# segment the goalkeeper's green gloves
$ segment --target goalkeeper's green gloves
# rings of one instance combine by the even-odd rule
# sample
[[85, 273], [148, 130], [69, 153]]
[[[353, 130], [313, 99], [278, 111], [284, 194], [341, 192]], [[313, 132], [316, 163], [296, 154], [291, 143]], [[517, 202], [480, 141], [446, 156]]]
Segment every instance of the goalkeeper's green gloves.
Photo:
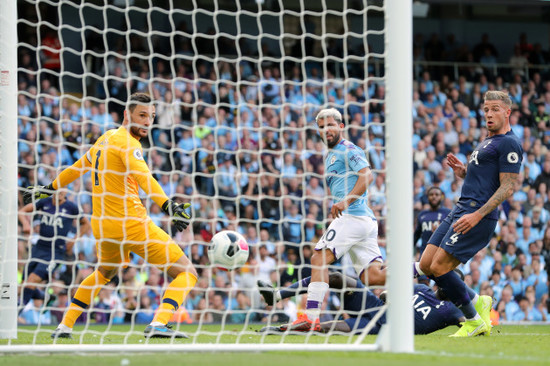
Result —
[[172, 217], [172, 222], [178, 231], [183, 231], [188, 227], [191, 218], [190, 214], [187, 214], [185, 210], [192, 205], [189, 203], [182, 204], [178, 204], [170, 199], [163, 204], [162, 209], [166, 214]]
[[55, 189], [53, 187], [53, 183], [51, 183], [47, 186], [31, 186], [27, 187], [25, 192], [23, 194], [23, 200], [24, 206], [32, 202], [34, 197], [35, 200], [38, 200], [52, 196], [55, 192]]

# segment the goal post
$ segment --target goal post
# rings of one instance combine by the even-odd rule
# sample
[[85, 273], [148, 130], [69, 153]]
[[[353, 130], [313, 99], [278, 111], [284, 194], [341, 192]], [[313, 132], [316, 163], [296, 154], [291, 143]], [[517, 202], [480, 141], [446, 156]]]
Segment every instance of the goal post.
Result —
[[410, 302], [403, 299], [412, 299], [413, 294], [412, 271], [413, 246], [411, 234], [406, 228], [412, 227], [413, 219], [413, 193], [412, 184], [413, 178], [411, 158], [412, 140], [412, 123], [411, 119], [412, 103], [412, 7], [411, 1], [386, 1], [385, 23], [386, 33], [386, 55], [385, 72], [388, 97], [386, 102], [387, 112], [386, 144], [387, 148], [387, 179], [388, 221], [387, 225], [388, 239], [388, 276], [386, 282], [388, 294], [388, 330], [381, 332], [379, 341], [382, 349], [394, 352], [414, 352], [414, 336], [413, 310]]
[[17, 18], [16, 1], [1, 1], [0, 6], [0, 165], [0, 305], [0, 339], [12, 339], [17, 337], [17, 248], [18, 244], [17, 215], [17, 200], [18, 194], [17, 171], [17, 68]]
[[[63, 313], [62, 295], [70, 297], [84, 276], [94, 270], [93, 235], [87, 234], [75, 239], [74, 258], [60, 262], [68, 276], [44, 287], [58, 298], [36, 311], [36, 327], [20, 327], [19, 334], [32, 335], [32, 344], [0, 343], [0, 354], [11, 352], [106, 352], [357, 351], [413, 352], [412, 256], [412, 4], [386, 0], [320, 2], [275, 0], [224, 2], [216, 0], [191, 2], [138, 0], [96, 1], [79, 5], [72, 2], [38, 4], [35, 0], [19, 0], [20, 8], [31, 7], [36, 13], [48, 8], [48, 13], [18, 19], [15, 1], [0, 1], [0, 71], [9, 70], [0, 87], [0, 282], [9, 284], [6, 297], [0, 298], [0, 338], [16, 338], [18, 311], [34, 309], [17, 304], [17, 296], [22, 297], [25, 278], [18, 288], [18, 239], [25, 242], [29, 251], [39, 235], [18, 235], [17, 209], [19, 144], [37, 160], [19, 161], [19, 168], [32, 171], [29, 184], [42, 184], [92, 145], [103, 131], [121, 124], [123, 107], [132, 90], [152, 94], [157, 101], [157, 119], [144, 145], [143, 154], [167, 194], [192, 202], [193, 224], [184, 234], [171, 233], [190, 258], [199, 257], [194, 263], [200, 273], [193, 305], [178, 315], [177, 325], [183, 332], [189, 319], [191, 339], [157, 344], [142, 339], [145, 324], [137, 321], [138, 315], [150, 315], [153, 307], [141, 298], [166, 288], [168, 276], [135, 259], [115, 284], [107, 284], [75, 330], [73, 344], [58, 340], [50, 345], [49, 335], [57, 323], [50, 310]], [[282, 286], [282, 274], [299, 281], [305, 258], [302, 247], [313, 247], [318, 233], [305, 240], [309, 222], [315, 222], [315, 230], [326, 228], [329, 212], [326, 188], [320, 196], [317, 216], [309, 218], [305, 207], [314, 196], [307, 192], [312, 178], [324, 178], [321, 170], [302, 156], [323, 155], [312, 122], [317, 110], [327, 107], [341, 108], [347, 121], [346, 131], [358, 130], [357, 143], [366, 151], [375, 145], [369, 138], [371, 128], [384, 130], [377, 138], [384, 141], [385, 167], [372, 167], [374, 174], [386, 174], [385, 213], [377, 213], [387, 234], [380, 241], [387, 243], [387, 302], [363, 331], [333, 341], [332, 334], [315, 337], [308, 333], [298, 345], [289, 333], [276, 337], [257, 333], [261, 325], [275, 325], [277, 309], [268, 309], [261, 301], [256, 281], [260, 276], [255, 257], [244, 270], [222, 275], [202, 260], [210, 235], [222, 228], [242, 231], [256, 252], [262, 243], [275, 248], [271, 256], [276, 262], [275, 283]], [[78, 204], [84, 217], [91, 217], [91, 181], [84, 177], [67, 188], [69, 197]], [[41, 106], [24, 118], [27, 133], [18, 135], [19, 96]], [[170, 233], [169, 221], [147, 196], [142, 199], [156, 224]], [[17, 47], [32, 55], [19, 69], [25, 88], [18, 91]], [[387, 321], [377, 337], [366, 335], [385, 310]], [[38, 39], [17, 38], [18, 25], [32, 28]], [[327, 314], [338, 320], [343, 313], [336, 300]], [[383, 122], [373, 121], [373, 105], [382, 105]], [[384, 97], [367, 89], [374, 83], [386, 89]], [[38, 147], [56, 151], [42, 162]], [[287, 154], [292, 155], [294, 171], [285, 168]], [[248, 309], [237, 302], [240, 293], [248, 298]], [[238, 192], [223, 188], [222, 184], [236, 183]], [[364, 118], [352, 123], [351, 109]], [[297, 259], [284, 252], [289, 247], [296, 249]], [[212, 299], [222, 295], [224, 310]], [[330, 268], [346, 272], [346, 263]], [[302, 216], [292, 214], [293, 206], [298, 206]], [[294, 303], [294, 313], [301, 310], [299, 300]], [[290, 227], [297, 220], [299, 233]], [[227, 282], [217, 283], [216, 273]], [[262, 229], [268, 232], [267, 239], [261, 237]], [[299, 187], [293, 188], [292, 173]], [[147, 280], [165, 275], [154, 283]]]

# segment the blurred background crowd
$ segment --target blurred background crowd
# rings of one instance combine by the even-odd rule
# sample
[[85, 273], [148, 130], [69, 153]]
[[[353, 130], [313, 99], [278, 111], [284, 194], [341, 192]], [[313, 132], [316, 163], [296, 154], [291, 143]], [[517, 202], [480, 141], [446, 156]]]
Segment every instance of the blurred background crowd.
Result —
[[[243, 59], [237, 62], [183, 59], [175, 64], [159, 57], [150, 61], [128, 56], [121, 44], [104, 62], [92, 62], [89, 70], [105, 80], [94, 85], [92, 96], [84, 99], [61, 92], [57, 72], [60, 66], [59, 53], [20, 47], [19, 56], [18, 132], [19, 136], [19, 187], [50, 184], [62, 167], [73, 164], [106, 130], [120, 126], [126, 96], [136, 91], [150, 93], [156, 101], [157, 116], [148, 139], [142, 141], [147, 162], [167, 195], [192, 204], [193, 224], [182, 233], [175, 232], [161, 209], [145, 196], [141, 197], [154, 222], [173, 235], [198, 269], [199, 281], [173, 320], [180, 322], [292, 321], [303, 307], [300, 299], [280, 302], [274, 310], [267, 309], [256, 289], [258, 278], [282, 287], [308, 276], [312, 249], [330, 221], [331, 200], [323, 180], [325, 146], [317, 134], [314, 116], [323, 107], [337, 107], [345, 117], [346, 138], [365, 150], [374, 174], [367, 201], [379, 219], [379, 244], [385, 254], [385, 92], [383, 79], [377, 78], [376, 64], [341, 64], [329, 61], [325, 72], [321, 63], [309, 62], [305, 65], [268, 61], [282, 56], [265, 44], [262, 54], [271, 56], [256, 62]], [[459, 43], [452, 34], [441, 40], [437, 34], [417, 34], [414, 38], [414, 90], [410, 124], [413, 123], [414, 205], [415, 213], [427, 208], [426, 189], [437, 185], [445, 194], [443, 205], [450, 208], [459, 197], [462, 182], [446, 164], [446, 154], [452, 152], [466, 164], [471, 151], [488, 135], [481, 106], [486, 90], [508, 90], [514, 103], [510, 121], [514, 132], [522, 141], [525, 154], [516, 193], [499, 208], [500, 220], [490, 244], [463, 267], [467, 284], [479, 293], [494, 296], [494, 311], [502, 321], [547, 321], [548, 312], [548, 265], [550, 256], [550, 72], [543, 66], [550, 62], [549, 49], [530, 43], [525, 32], [509, 43], [513, 56], [503, 60], [487, 34], [480, 35], [479, 43]], [[168, 280], [165, 274], [134, 255], [131, 264], [100, 292], [89, 314], [79, 321], [149, 323]], [[40, 300], [31, 301], [20, 313], [20, 323], [57, 323], [78, 283], [91, 272], [97, 259], [93, 233], [75, 230], [66, 259], [52, 274], [45, 311]], [[229, 273], [209, 266], [205, 248], [214, 234], [224, 229], [240, 231], [252, 248], [247, 266]], [[222, 37], [201, 41], [201, 54], [215, 53], [214, 48], [256, 59], [259, 55], [244, 42], [235, 45]], [[78, 204], [83, 216], [91, 214], [91, 178], [88, 174], [69, 186], [68, 199]], [[40, 218], [37, 214], [32, 228], [19, 230], [19, 267], [21, 278], [31, 247], [37, 241]], [[192, 50], [190, 38], [180, 37], [175, 40], [177, 52], [184, 54]], [[327, 54], [341, 55], [344, 43], [336, 41], [327, 44]], [[325, 305], [328, 310], [339, 309], [339, 294], [330, 294]], [[43, 32], [53, 50], [60, 48], [55, 32]], [[146, 51], [146, 44], [132, 39], [131, 52]], [[334, 269], [354, 275], [345, 258]], [[430, 61], [458, 62], [456, 67], [434, 66]], [[365, 54], [364, 46], [349, 50], [350, 54]], [[53, 73], [37, 73], [39, 62]], [[307, 41], [297, 52], [310, 53]]]

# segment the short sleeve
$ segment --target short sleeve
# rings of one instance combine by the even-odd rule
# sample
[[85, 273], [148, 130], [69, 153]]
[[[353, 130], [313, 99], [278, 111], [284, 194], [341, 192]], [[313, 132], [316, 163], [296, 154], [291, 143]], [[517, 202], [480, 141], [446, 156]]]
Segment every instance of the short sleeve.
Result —
[[363, 150], [362, 150], [358, 148], [354, 148], [349, 150], [347, 155], [350, 168], [354, 171], [357, 172], [365, 168], [371, 167], [370, 166], [370, 165]]
[[80, 212], [78, 205], [72, 202], [71, 203], [71, 215], [77, 216], [81, 213]]
[[499, 173], [519, 173], [523, 157], [523, 150], [520, 143], [517, 139], [511, 138], [504, 138], [499, 147]]
[[51, 198], [44, 198], [39, 200], [38, 200], [35, 205], [35, 208], [37, 211], [42, 210], [46, 201], [47, 200]]

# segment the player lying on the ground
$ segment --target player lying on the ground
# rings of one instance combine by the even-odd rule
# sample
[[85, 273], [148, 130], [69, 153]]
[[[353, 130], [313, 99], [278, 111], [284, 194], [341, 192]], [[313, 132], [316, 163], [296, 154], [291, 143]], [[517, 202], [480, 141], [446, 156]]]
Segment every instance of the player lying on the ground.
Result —
[[[345, 276], [338, 272], [334, 272], [329, 274], [329, 284], [331, 289], [342, 290], [342, 310], [349, 315], [349, 319], [323, 322], [312, 330], [319, 332], [326, 333], [335, 331], [347, 333], [352, 332], [361, 332], [374, 317], [385, 303], [364, 286], [360, 280]], [[462, 312], [446, 299], [442, 291], [435, 292], [427, 286], [418, 284], [414, 286], [413, 306], [414, 314], [415, 334], [427, 334], [445, 328], [450, 325], [459, 325], [464, 319]], [[263, 281], [259, 280], [258, 284], [261, 294], [268, 305], [273, 305], [279, 300], [307, 292], [307, 286], [311, 278], [309, 277], [284, 289], [277, 290]], [[261, 331], [275, 333], [287, 331], [289, 324], [284, 324], [280, 326], [263, 327]], [[386, 323], [386, 317], [384, 313], [368, 333], [377, 335], [382, 325]]]

